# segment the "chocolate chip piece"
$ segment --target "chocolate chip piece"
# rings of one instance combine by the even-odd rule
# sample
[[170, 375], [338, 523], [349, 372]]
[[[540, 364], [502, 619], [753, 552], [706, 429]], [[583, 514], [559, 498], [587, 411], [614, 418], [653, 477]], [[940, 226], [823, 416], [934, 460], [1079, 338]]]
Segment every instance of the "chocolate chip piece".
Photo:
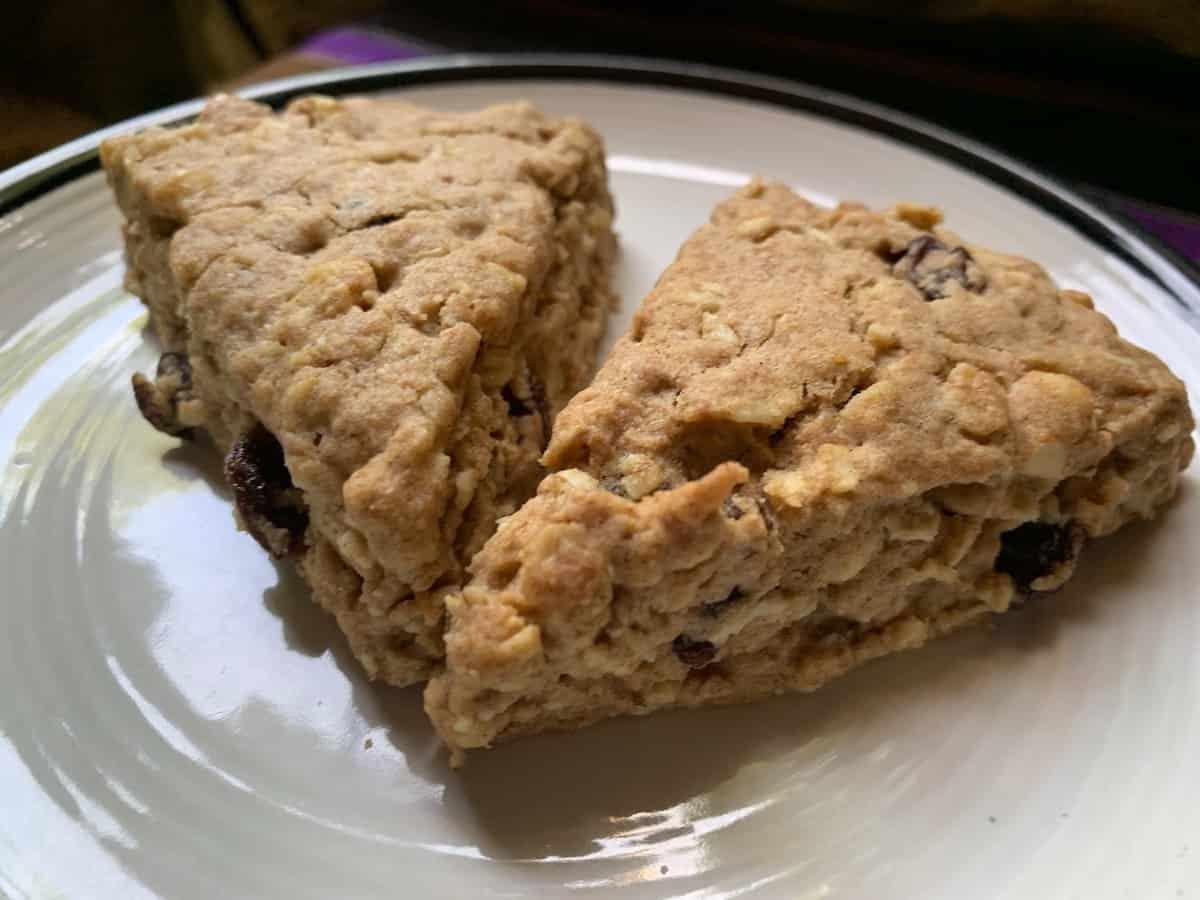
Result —
[[282, 448], [274, 436], [260, 424], [233, 443], [225, 461], [224, 474], [234, 494], [235, 504], [249, 533], [274, 557], [280, 558], [301, 550], [309, 516], [302, 502], [301, 493], [294, 485], [285, 464]]
[[910, 242], [903, 254], [893, 267], [893, 272], [914, 284], [929, 301], [949, 296], [948, 282], [956, 281], [968, 290], [976, 292], [983, 290], [987, 283], [986, 276], [964, 247], [949, 247], [931, 235], [921, 235]]
[[703, 605], [700, 612], [711, 617], [717, 617], [726, 609], [739, 601], [745, 596], [739, 586], [735, 587], [724, 599]]
[[710, 641], [693, 639], [684, 634], [679, 634], [672, 643], [672, 650], [682, 663], [691, 668], [701, 668], [712, 662], [717, 653], [717, 647]]
[[1028, 593], [1034, 580], [1052, 573], [1060, 566], [1073, 558], [1081, 541], [1081, 533], [1076, 526], [1069, 524], [1054, 524], [1032, 520], [1001, 534], [1001, 547], [994, 564], [995, 571], [1009, 575], [1018, 590]]
[[148, 423], [161, 432], [188, 440], [194, 435], [194, 428], [180, 423], [178, 416], [179, 403], [193, 400], [191, 367], [186, 355], [175, 352], [168, 352], [161, 355], [156, 368], [156, 379], [152, 382], [140, 373], [135, 373], [132, 378], [132, 387], [139, 410]]

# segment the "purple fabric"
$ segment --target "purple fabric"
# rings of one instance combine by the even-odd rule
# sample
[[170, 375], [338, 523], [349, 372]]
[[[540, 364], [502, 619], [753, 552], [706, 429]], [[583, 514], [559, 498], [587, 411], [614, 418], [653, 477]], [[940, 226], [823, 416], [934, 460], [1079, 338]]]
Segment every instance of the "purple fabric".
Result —
[[319, 33], [301, 45], [299, 51], [331, 57], [349, 65], [410, 59], [428, 55], [438, 49], [385, 32], [359, 27], [345, 27]]
[[1146, 205], [1122, 198], [1115, 203], [1126, 215], [1194, 262], [1200, 263], [1200, 219], [1175, 211]]

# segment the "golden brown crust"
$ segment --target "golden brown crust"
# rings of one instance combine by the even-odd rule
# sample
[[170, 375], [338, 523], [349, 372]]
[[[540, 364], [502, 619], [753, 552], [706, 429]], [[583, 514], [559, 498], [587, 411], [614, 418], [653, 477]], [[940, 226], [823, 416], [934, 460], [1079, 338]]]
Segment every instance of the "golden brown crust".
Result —
[[473, 581], [450, 602], [447, 668], [427, 689], [427, 707], [446, 743], [459, 751], [513, 735], [673, 705], [736, 701], [785, 690], [810, 690], [856, 662], [911, 645], [991, 611], [1005, 610], [1017, 592], [1051, 590], [1069, 577], [1079, 545], [1162, 506], [1192, 454], [1192, 422], [1183, 385], [1154, 356], [1125, 342], [1081, 293], [1059, 290], [1036, 264], [963, 243], [940, 226], [937, 211], [906, 204], [880, 214], [852, 204], [821, 210], [778, 184], [754, 183], [723, 204], [681, 250], [596, 378], [560, 415], [545, 459], [558, 473], [497, 534], [472, 563]]
[[[614, 248], [602, 145], [595, 133], [577, 120], [547, 118], [525, 103], [446, 115], [395, 101], [302, 97], [277, 116], [261, 105], [226, 97], [212, 101], [194, 125], [145, 132], [105, 143], [103, 162], [126, 217], [128, 283], [145, 299], [165, 348], [187, 355], [205, 426], [224, 450], [259, 424], [282, 445], [288, 481], [302, 492], [310, 526], [302, 566], [320, 601], [336, 613], [369, 672], [398, 684], [420, 679], [440, 655], [440, 593], [506, 514], [531, 493], [541, 472], [537, 463], [553, 415], [586, 379], [612, 302], [607, 280]], [[157, 413], [160, 396], [143, 383], [139, 395]]]

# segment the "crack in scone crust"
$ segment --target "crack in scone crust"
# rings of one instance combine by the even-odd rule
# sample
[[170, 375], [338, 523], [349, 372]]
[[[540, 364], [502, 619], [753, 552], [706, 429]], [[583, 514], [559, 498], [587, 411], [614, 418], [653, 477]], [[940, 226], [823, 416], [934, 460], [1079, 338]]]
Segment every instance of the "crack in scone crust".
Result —
[[426, 705], [446, 743], [457, 751], [520, 734], [669, 706], [733, 702], [789, 690], [811, 690], [860, 661], [910, 646], [1013, 603], [1014, 596], [1054, 590], [1069, 577], [1082, 544], [1156, 511], [1171, 497], [1192, 453], [1192, 422], [1184, 387], [1155, 356], [1124, 341], [1084, 293], [1061, 289], [1033, 262], [964, 243], [927, 207], [903, 204], [879, 213], [854, 204], [817, 208], [781, 185], [755, 182], [718, 207], [657, 284], [592, 385], [576, 396], [558, 418], [544, 461], [559, 472], [492, 538], [472, 564], [473, 581], [450, 602], [446, 671], [427, 688]]
[[[579, 120], [547, 118], [527, 104], [502, 105], [467, 114], [443, 114], [396, 101], [301, 97], [278, 115], [259, 104], [226, 97], [211, 102], [194, 124], [110, 140], [101, 158], [126, 220], [127, 285], [144, 299], [171, 364], [154, 380], [135, 377], [138, 404], [159, 430], [182, 435], [203, 427], [229, 457], [242, 523], [276, 555], [296, 554], [317, 600], [334, 613], [369, 674], [400, 685], [426, 678], [441, 656], [442, 595], [504, 516], [534, 492], [553, 416], [586, 381], [613, 301], [608, 282], [615, 246], [601, 140]], [[287, 469], [262, 477], [278, 446]]]

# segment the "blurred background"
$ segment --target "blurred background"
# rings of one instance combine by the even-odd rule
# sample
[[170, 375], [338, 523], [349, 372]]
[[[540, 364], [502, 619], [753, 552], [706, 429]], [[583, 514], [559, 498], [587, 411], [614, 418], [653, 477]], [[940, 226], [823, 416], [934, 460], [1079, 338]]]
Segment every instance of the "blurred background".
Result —
[[978, 138], [1062, 177], [1126, 215], [1139, 219], [1193, 259], [1200, 259], [1200, 8], [1198, 0], [754, 0], [665, 3], [586, 0], [410, 0], [43, 0], [7, 4], [0, 36], [0, 169], [104, 124], [203, 93], [288, 74], [344, 65], [468, 51], [571, 51], [633, 54], [725, 65], [788, 77], [884, 103]]

